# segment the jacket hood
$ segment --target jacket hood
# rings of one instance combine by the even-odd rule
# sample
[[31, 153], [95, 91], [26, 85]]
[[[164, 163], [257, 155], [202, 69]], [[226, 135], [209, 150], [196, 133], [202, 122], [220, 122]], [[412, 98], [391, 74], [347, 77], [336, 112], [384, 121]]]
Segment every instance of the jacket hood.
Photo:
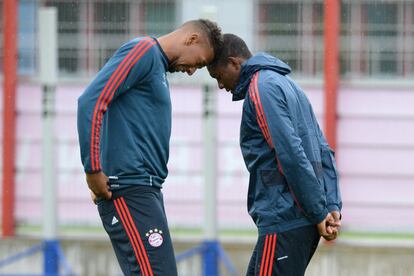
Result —
[[282, 75], [286, 75], [291, 72], [291, 68], [285, 63], [279, 59], [268, 54], [263, 52], [260, 52], [250, 58], [242, 64], [241, 72], [240, 73], [239, 82], [236, 87], [234, 91], [232, 91], [233, 97], [233, 101], [236, 101], [244, 99], [251, 79], [255, 72], [265, 69], [274, 71]]

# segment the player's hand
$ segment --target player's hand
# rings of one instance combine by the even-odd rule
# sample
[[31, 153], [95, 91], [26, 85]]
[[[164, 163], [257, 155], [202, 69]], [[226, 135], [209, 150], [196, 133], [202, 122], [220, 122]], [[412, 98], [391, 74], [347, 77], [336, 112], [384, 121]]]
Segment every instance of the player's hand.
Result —
[[325, 236], [328, 235], [326, 225], [327, 227], [327, 220], [331, 219], [333, 220], [332, 216], [329, 212], [325, 219], [316, 225], [318, 231], [321, 236]]
[[329, 222], [329, 226], [335, 228], [338, 233], [341, 227], [341, 216], [340, 212], [336, 211], [333, 211], [329, 214], [331, 214], [334, 220]]
[[337, 238], [338, 235], [341, 227], [341, 216], [339, 212], [337, 211], [333, 211], [330, 213], [333, 219], [330, 219], [326, 221], [326, 226], [328, 235], [323, 237], [328, 241], [331, 241]]
[[339, 228], [341, 225], [341, 216], [340, 212], [336, 211], [332, 211], [331, 214], [333, 217], [336, 223], [339, 224]]
[[338, 225], [335, 222], [335, 220], [331, 213], [328, 213], [325, 219], [318, 224], [317, 225], [317, 229], [320, 235], [326, 240], [330, 241], [336, 239], [338, 232], [338, 228], [334, 225]]
[[97, 198], [98, 198], [90, 189], [90, 193], [91, 199], [95, 205], [96, 203], [97, 205]]
[[87, 173], [86, 175], [86, 179], [88, 186], [92, 193], [91, 194], [92, 200], [95, 204], [98, 197], [103, 199], [108, 200], [112, 198], [112, 193], [109, 189], [109, 180], [107, 176], [102, 172], [98, 172], [100, 173], [91, 174]]

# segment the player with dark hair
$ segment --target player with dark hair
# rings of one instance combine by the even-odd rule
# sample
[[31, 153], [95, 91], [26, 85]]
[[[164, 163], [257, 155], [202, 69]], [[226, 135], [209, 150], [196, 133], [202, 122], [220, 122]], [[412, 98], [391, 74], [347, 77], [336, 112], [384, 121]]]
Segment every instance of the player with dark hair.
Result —
[[242, 39], [232, 34], [224, 34], [224, 49], [216, 56], [215, 62], [208, 66], [209, 74], [217, 80], [219, 88], [231, 91], [234, 101], [244, 100], [240, 136], [240, 144], [244, 160], [250, 175], [248, 195], [248, 211], [258, 228], [259, 237], [248, 267], [247, 275], [284, 275], [289, 276], [304, 275], [306, 268], [316, 249], [321, 236], [328, 240], [335, 240], [340, 226], [340, 212], [342, 205], [334, 156], [319, 127], [310, 103], [302, 89], [287, 75], [291, 72], [290, 67], [278, 59], [265, 53], [259, 53], [253, 56]]
[[174, 254], [166, 217], [161, 189], [168, 172], [167, 167], [171, 129], [171, 104], [169, 87], [165, 72], [185, 72], [191, 75], [198, 69], [212, 62], [216, 52], [222, 45], [221, 29], [216, 24], [208, 20], [199, 19], [187, 22], [174, 31], [159, 38], [147, 37], [136, 38], [121, 46], [103, 67], [78, 100], [78, 130], [82, 161], [86, 175], [87, 184], [92, 193], [92, 197], [98, 206], [98, 210], [105, 229], [108, 234], [124, 275], [165, 275], [172, 276], [177, 275], [177, 271]]

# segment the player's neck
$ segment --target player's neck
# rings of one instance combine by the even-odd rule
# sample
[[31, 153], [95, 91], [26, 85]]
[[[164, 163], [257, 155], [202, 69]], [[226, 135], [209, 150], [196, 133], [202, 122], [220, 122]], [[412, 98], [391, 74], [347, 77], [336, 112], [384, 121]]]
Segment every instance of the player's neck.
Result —
[[160, 37], [157, 39], [160, 45], [167, 57], [170, 63], [172, 63], [177, 59], [179, 55], [178, 48], [177, 46], [179, 45], [180, 37], [179, 33], [176, 31], [170, 33]]

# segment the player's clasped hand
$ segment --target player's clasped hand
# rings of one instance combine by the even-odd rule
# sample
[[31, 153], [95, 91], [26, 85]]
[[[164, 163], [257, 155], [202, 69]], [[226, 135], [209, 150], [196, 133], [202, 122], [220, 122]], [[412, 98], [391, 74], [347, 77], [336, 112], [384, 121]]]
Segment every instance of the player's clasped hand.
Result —
[[340, 213], [336, 211], [332, 211], [334, 212], [328, 213], [328, 214], [324, 220], [318, 224], [317, 223], [317, 228], [319, 233], [325, 240], [330, 241], [336, 239], [340, 229], [341, 225], [340, 217]]
[[324, 237], [326, 240], [330, 241], [336, 239], [339, 233], [341, 225], [341, 215], [338, 211], [334, 211], [330, 213], [332, 217], [333, 218], [328, 221], [327, 222], [327, 228], [328, 236]]
[[107, 176], [102, 172], [91, 174], [87, 173], [86, 175], [86, 179], [88, 186], [91, 191], [91, 192], [92, 201], [96, 204], [97, 197], [98, 198], [102, 198], [106, 200], [108, 200], [112, 198], [112, 193], [109, 189], [109, 180]]

